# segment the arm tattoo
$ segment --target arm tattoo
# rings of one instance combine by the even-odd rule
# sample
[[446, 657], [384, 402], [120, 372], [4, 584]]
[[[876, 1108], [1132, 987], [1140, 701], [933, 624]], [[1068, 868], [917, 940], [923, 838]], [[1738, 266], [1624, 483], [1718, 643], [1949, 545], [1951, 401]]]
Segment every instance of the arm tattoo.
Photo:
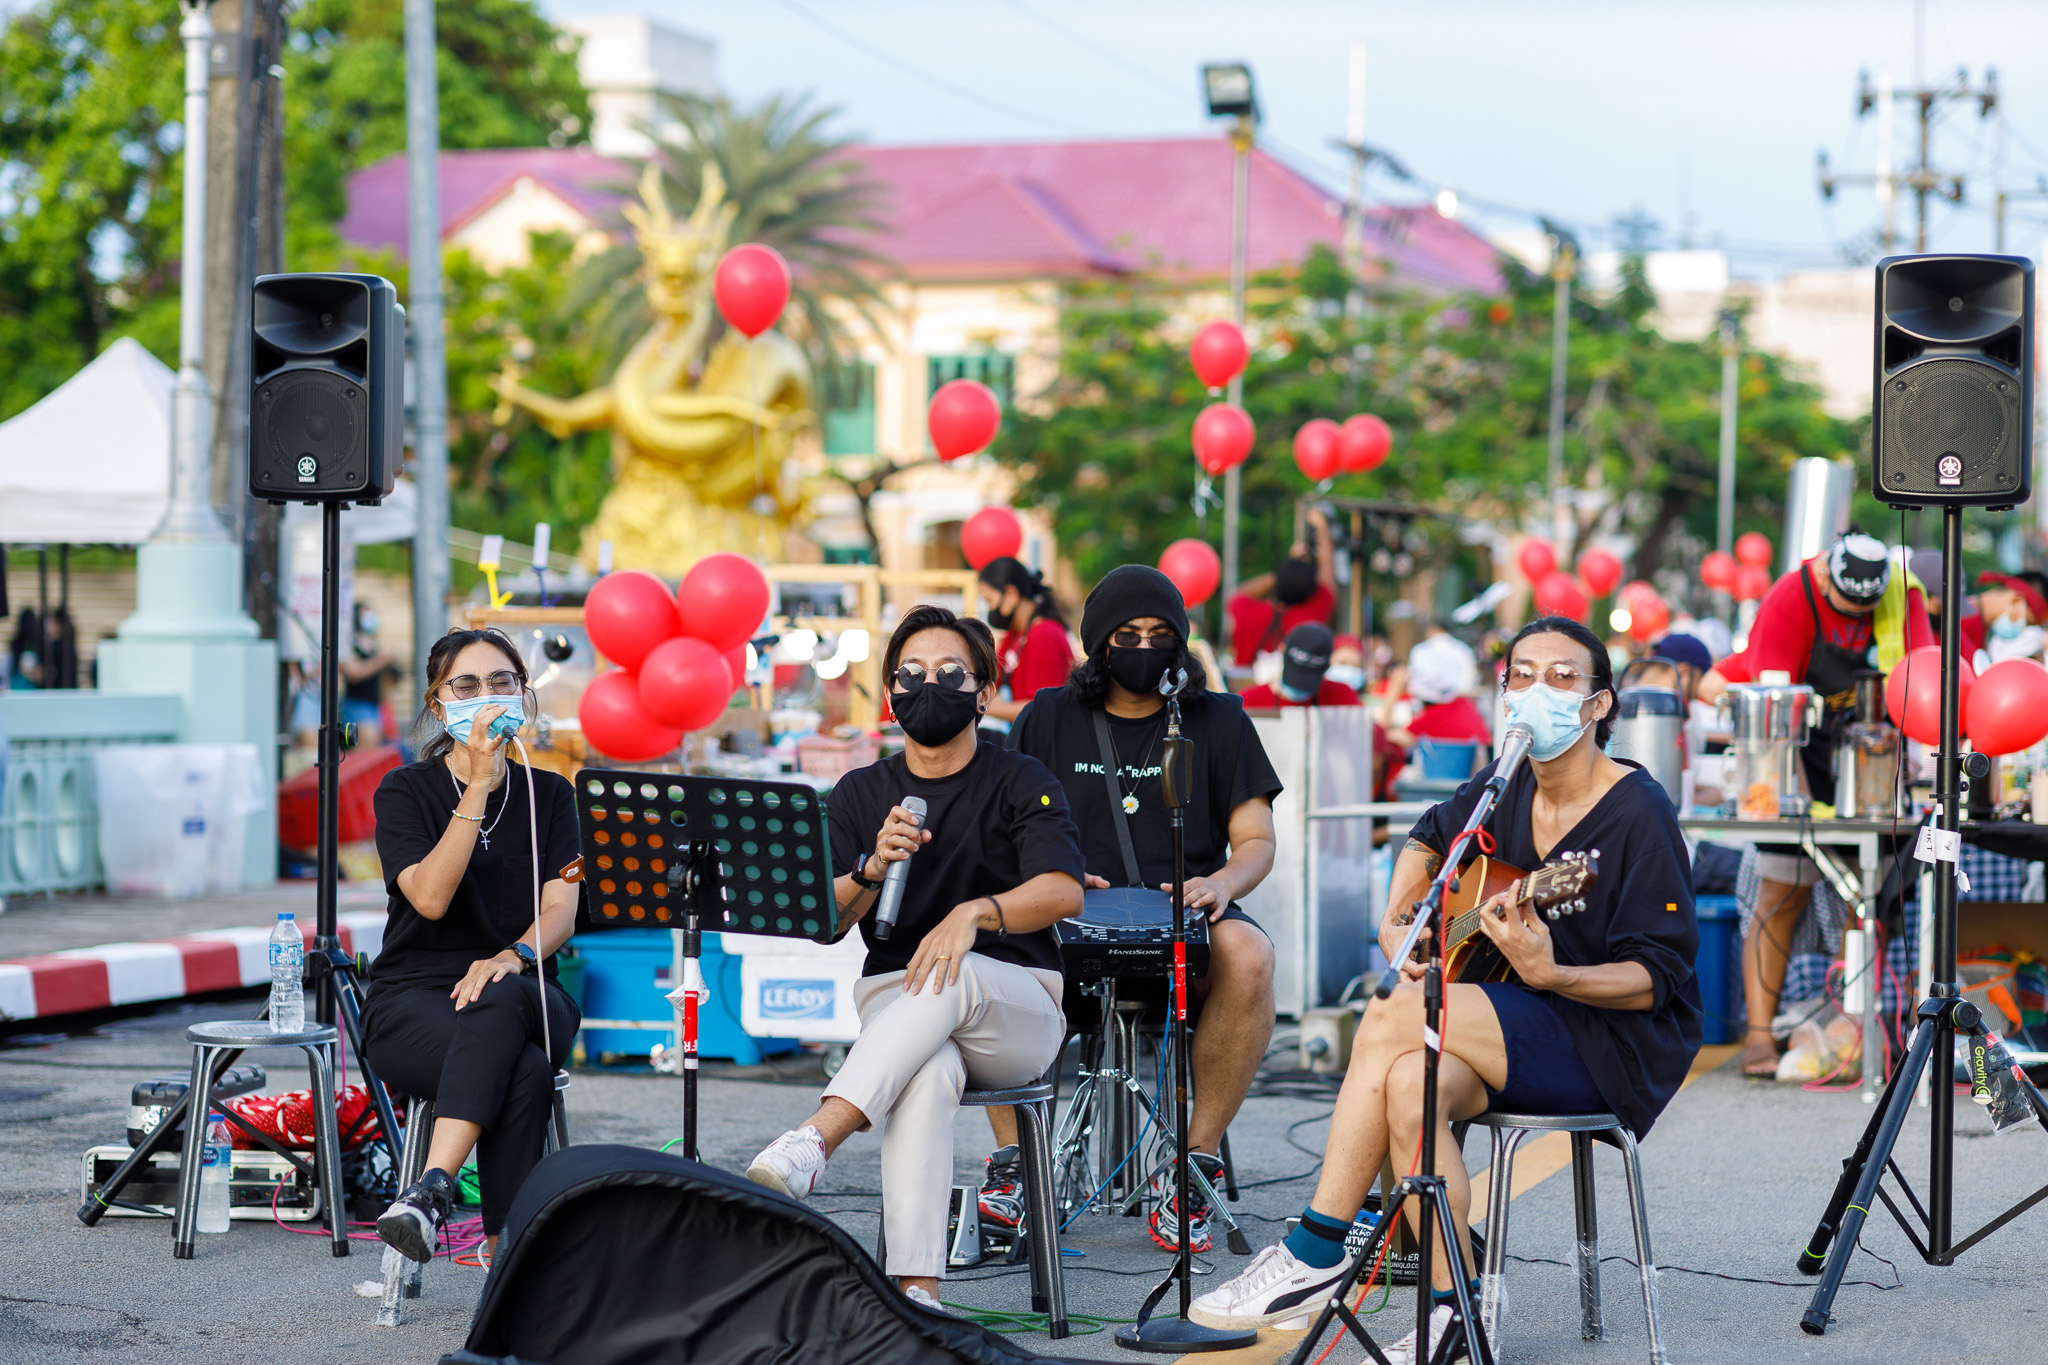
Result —
[[1413, 851], [1424, 855], [1426, 875], [1433, 880], [1443, 865], [1443, 857], [1429, 846], [1410, 836], [1404, 844], [1404, 851]]

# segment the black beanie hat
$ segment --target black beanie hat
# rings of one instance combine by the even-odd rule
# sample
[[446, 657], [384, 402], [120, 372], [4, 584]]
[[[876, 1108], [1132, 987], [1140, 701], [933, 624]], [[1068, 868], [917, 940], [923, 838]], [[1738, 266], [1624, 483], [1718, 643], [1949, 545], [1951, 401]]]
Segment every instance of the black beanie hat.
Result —
[[1185, 644], [1188, 637], [1188, 622], [1185, 602], [1179, 589], [1163, 572], [1149, 566], [1133, 564], [1120, 566], [1101, 579], [1085, 600], [1080, 633], [1084, 649], [1090, 657], [1099, 654], [1112, 631], [1132, 620], [1145, 617], [1158, 617], [1169, 624]]

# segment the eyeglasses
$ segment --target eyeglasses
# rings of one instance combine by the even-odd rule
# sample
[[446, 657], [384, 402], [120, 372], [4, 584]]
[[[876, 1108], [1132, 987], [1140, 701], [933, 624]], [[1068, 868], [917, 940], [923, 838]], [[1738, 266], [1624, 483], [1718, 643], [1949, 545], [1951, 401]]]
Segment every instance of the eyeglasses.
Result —
[[1503, 681], [1503, 689], [1509, 691], [1521, 691], [1533, 685], [1539, 678], [1548, 685], [1564, 691], [1579, 692], [1581, 683], [1587, 683], [1587, 674], [1569, 664], [1556, 663], [1539, 670], [1530, 664], [1513, 664], [1507, 669]]
[[1159, 628], [1144, 632], [1133, 629], [1120, 629], [1111, 634], [1110, 641], [1115, 647], [1123, 648], [1171, 649], [1179, 644], [1179, 636], [1169, 629]]
[[975, 675], [958, 663], [941, 664], [936, 670], [928, 670], [918, 663], [907, 663], [900, 666], [892, 676], [896, 690], [909, 691], [930, 682], [947, 690], [964, 690]]
[[481, 680], [474, 674], [457, 675], [446, 680], [443, 685], [455, 699], [466, 700], [475, 698], [487, 687], [490, 694], [498, 696], [516, 696], [521, 690], [522, 684], [517, 674], [509, 670], [500, 670]]

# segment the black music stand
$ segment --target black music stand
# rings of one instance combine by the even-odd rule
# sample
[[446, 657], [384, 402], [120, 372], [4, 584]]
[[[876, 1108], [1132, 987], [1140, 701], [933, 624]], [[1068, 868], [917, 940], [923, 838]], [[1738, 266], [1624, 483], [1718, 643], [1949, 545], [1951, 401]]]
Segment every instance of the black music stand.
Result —
[[683, 1153], [697, 1161], [698, 1002], [702, 987], [700, 956], [702, 930], [833, 941], [838, 928], [824, 796], [807, 783], [585, 768], [576, 775], [575, 790], [585, 861], [584, 879], [594, 920], [603, 927], [668, 927], [680, 934], [682, 949], [680, 1046], [684, 1084]]

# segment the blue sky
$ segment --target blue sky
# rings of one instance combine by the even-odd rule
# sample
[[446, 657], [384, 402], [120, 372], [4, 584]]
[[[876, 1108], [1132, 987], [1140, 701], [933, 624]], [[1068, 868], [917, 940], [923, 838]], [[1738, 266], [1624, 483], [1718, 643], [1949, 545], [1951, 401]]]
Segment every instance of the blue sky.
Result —
[[[1913, 0], [1521, 0], [1441, 0], [1403, 5], [1287, 0], [782, 0], [541, 0], [552, 16], [638, 11], [717, 40], [722, 81], [744, 101], [778, 90], [813, 90], [844, 109], [846, 127], [890, 143], [1204, 133], [1194, 70], [1203, 59], [1248, 59], [1255, 68], [1272, 149], [1341, 189], [1344, 166], [1327, 143], [1345, 132], [1347, 49], [1355, 37], [1368, 43], [1367, 141], [1394, 151], [1418, 177], [1418, 187], [1375, 177], [1370, 193], [1403, 200], [1453, 185], [1484, 226], [1526, 226], [1522, 211], [1541, 210], [1601, 237], [1615, 218], [1639, 207], [1663, 226], [1662, 244], [1676, 245], [1686, 222], [1694, 245], [1729, 245], [1745, 275], [1841, 261], [1841, 247], [1869, 237], [1879, 217], [1869, 188], [1844, 189], [1830, 207], [1815, 192], [1814, 153], [1825, 146], [1840, 169], [1870, 171], [1876, 156], [1876, 121], [1854, 116], [1858, 70], [1890, 67], [1901, 89], [1913, 79]], [[2029, 190], [2048, 169], [2048, 65], [2021, 57], [2048, 49], [2048, 5], [1992, 0], [1925, 0], [1924, 71], [1931, 82], [1997, 65], [2007, 113], [2006, 184]], [[1936, 165], [1969, 172], [1968, 203], [1933, 209], [1935, 249], [1990, 250], [1996, 120], [1979, 120], [1974, 104], [1948, 113], [1936, 137]], [[2048, 198], [2013, 204], [2009, 249], [2034, 253], [2048, 228]], [[1909, 118], [1896, 119], [1899, 164], [1910, 154]], [[894, 67], [833, 30], [894, 56]], [[948, 91], [902, 66], [962, 88]]]

